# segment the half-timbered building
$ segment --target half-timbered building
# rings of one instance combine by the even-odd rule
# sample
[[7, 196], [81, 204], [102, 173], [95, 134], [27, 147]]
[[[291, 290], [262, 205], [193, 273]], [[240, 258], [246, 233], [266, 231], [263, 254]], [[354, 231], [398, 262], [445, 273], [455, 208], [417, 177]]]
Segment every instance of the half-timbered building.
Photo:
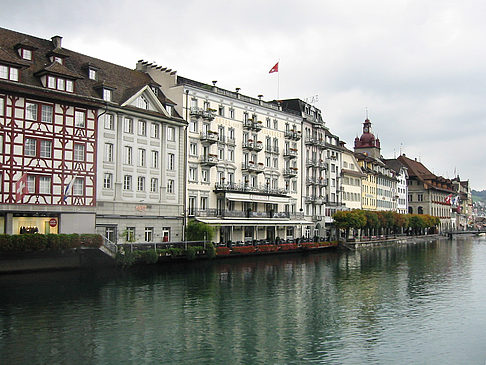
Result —
[[130, 69], [65, 49], [61, 46], [62, 37], [56, 36], [46, 40], [0, 28], [0, 232], [12, 233], [31, 232], [47, 233], [96, 232], [104, 234], [111, 240], [159, 241], [182, 238], [182, 224], [184, 177], [180, 170], [184, 160], [183, 121], [175, 111], [173, 102], [166, 98], [158, 86], [148, 74]]

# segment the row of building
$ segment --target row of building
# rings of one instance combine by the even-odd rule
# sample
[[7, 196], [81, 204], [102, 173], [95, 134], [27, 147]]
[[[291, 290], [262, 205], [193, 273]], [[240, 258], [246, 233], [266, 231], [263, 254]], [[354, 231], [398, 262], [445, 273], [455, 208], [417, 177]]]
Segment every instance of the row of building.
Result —
[[[380, 152], [380, 141], [373, 136], [369, 119], [364, 120], [362, 137], [356, 139], [352, 151], [326, 125], [321, 110], [299, 99], [264, 101], [262, 94], [255, 98], [217, 87], [216, 80], [210, 85], [179, 76], [176, 71], [140, 60], [133, 70], [63, 48], [61, 36], [47, 40], [0, 28], [0, 232], [13, 233], [35, 229], [41, 233], [98, 232], [112, 241], [182, 241], [188, 219], [194, 219], [217, 227], [215, 241], [241, 241], [309, 236], [329, 237], [333, 212], [346, 209], [388, 210], [404, 213], [429, 214], [440, 217], [443, 230], [466, 225], [471, 203], [468, 181], [450, 180], [434, 175], [422, 164], [403, 155], [395, 159], [384, 159]], [[457, 204], [452, 210], [451, 197]]]

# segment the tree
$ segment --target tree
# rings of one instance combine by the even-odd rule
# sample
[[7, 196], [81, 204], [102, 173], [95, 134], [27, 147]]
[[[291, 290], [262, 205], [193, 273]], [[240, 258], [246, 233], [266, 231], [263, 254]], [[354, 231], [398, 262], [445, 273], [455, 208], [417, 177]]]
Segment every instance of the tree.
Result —
[[190, 220], [186, 228], [186, 236], [188, 241], [203, 241], [201, 240], [211, 241], [214, 234], [215, 228], [205, 223], [194, 220]]

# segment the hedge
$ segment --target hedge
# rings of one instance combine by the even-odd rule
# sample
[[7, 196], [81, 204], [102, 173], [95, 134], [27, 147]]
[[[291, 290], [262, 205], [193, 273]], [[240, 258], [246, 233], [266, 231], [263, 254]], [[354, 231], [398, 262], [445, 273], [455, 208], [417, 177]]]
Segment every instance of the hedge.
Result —
[[96, 234], [26, 234], [14, 235], [0, 234], [0, 252], [20, 252], [43, 251], [57, 251], [65, 249], [71, 249], [83, 247], [97, 248], [101, 247], [103, 240], [101, 236]]

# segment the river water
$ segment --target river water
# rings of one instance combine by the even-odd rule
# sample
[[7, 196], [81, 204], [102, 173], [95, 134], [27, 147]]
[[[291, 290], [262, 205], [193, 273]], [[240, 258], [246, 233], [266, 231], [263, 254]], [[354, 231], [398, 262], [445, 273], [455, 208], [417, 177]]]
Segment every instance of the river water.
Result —
[[145, 267], [124, 271], [76, 271], [0, 276], [0, 364], [314, 364], [486, 364], [486, 239], [475, 237], [433, 241], [344, 252], [333, 251], [307, 255], [295, 254], [240, 259], [228, 259], [167, 266]]

